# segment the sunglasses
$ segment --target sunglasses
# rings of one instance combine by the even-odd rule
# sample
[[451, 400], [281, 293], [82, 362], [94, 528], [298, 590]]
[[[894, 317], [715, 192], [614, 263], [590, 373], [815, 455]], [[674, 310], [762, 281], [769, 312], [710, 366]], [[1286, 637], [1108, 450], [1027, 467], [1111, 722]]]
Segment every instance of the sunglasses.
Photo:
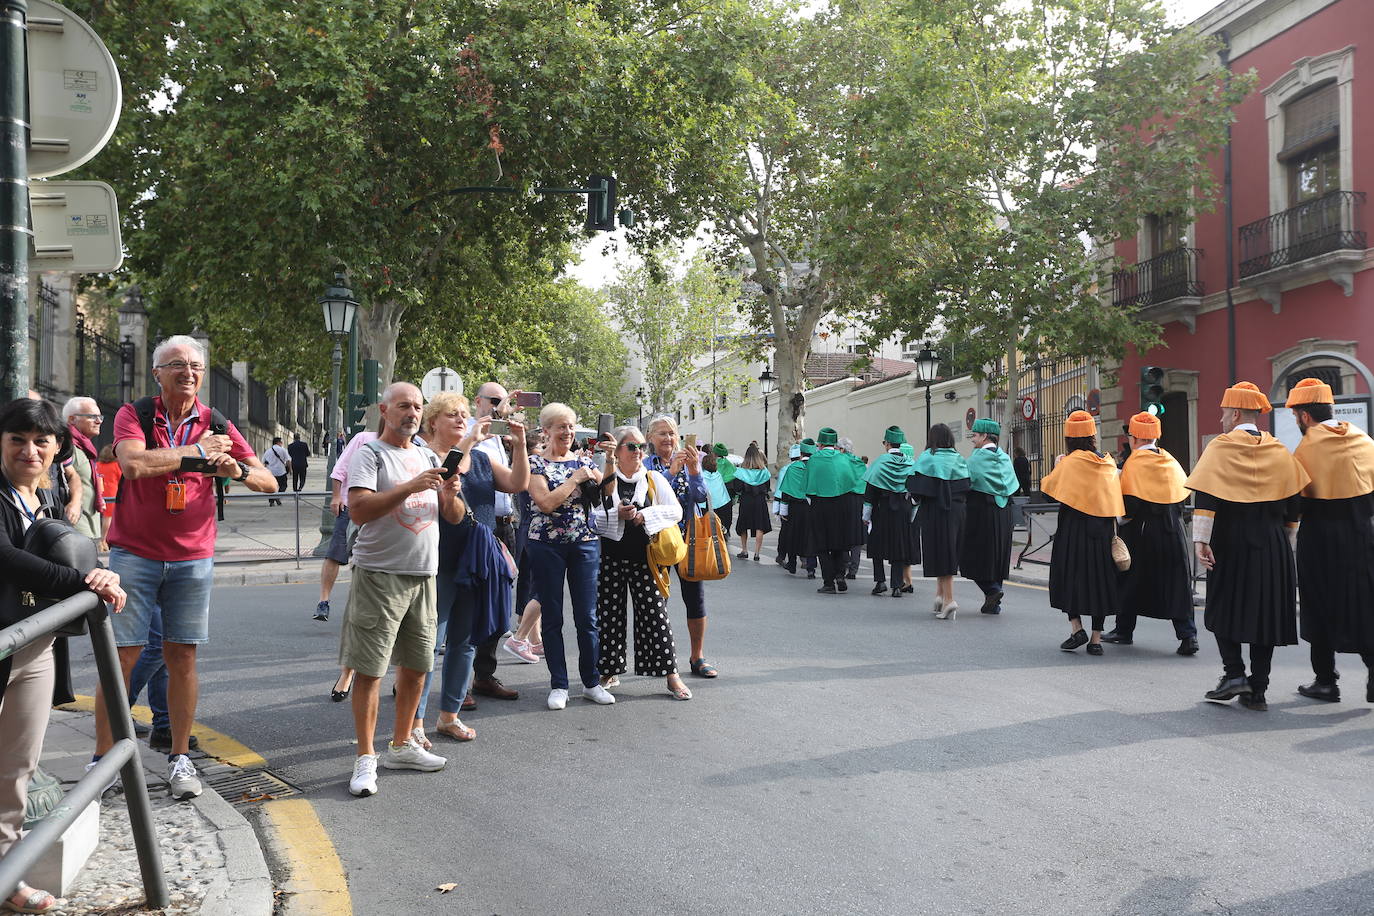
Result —
[[622, 443], [623, 447], [631, 451], [635, 452], [647, 450], [648, 446], [647, 443], [635, 442], [627, 442]]

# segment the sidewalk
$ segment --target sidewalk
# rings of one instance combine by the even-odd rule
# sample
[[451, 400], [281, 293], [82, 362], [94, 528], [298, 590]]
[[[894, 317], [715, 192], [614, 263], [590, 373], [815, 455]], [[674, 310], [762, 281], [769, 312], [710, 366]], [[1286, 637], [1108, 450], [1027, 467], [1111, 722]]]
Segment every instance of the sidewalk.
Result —
[[[166, 756], [139, 743], [172, 906], [160, 912], [180, 916], [270, 916], [273, 910], [273, 885], [259, 841], [245, 817], [207, 784], [201, 796], [189, 802], [175, 802], [166, 792]], [[123, 793], [117, 789], [106, 795], [100, 810], [100, 842], [57, 911], [66, 915], [139, 912], [145, 899]], [[68, 786], [82, 776], [95, 742], [95, 714], [68, 707], [55, 709], [46, 735], [41, 766]], [[202, 754], [190, 755], [203, 776], [225, 766]]]

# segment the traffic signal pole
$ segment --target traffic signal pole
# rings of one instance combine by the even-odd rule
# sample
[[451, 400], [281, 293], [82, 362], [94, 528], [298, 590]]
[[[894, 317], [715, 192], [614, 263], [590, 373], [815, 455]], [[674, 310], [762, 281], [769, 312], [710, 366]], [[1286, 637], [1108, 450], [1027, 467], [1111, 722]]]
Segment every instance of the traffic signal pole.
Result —
[[27, 152], [30, 140], [26, 54], [27, 0], [3, 0], [3, 20], [0, 24], [0, 114], [0, 345], [3, 349], [3, 364], [0, 368], [0, 396], [6, 401], [26, 396], [30, 386], [28, 339], [29, 244], [33, 234], [29, 216]]

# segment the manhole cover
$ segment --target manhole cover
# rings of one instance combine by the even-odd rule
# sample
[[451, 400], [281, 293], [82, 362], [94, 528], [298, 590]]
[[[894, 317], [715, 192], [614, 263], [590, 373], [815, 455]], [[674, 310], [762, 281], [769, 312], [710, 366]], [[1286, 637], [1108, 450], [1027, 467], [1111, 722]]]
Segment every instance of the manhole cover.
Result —
[[245, 769], [223, 765], [203, 769], [201, 773], [203, 781], [232, 805], [247, 805], [301, 794], [300, 790], [265, 768]]

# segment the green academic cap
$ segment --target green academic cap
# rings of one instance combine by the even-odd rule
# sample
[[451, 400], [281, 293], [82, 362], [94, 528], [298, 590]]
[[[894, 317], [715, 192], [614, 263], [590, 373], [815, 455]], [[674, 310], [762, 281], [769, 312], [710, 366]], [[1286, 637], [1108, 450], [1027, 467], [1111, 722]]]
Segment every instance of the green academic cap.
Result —
[[888, 427], [884, 434], [884, 441], [893, 446], [899, 447], [907, 441], [905, 434], [899, 427], [894, 425]]
[[712, 450], [717, 457], [728, 457], [729, 453], [727, 446], [722, 443], [715, 443]]
[[834, 446], [838, 444], [838, 434], [835, 429], [828, 427], [824, 427], [818, 431], [816, 443], [820, 446]]
[[810, 437], [806, 437], [800, 442], [802, 455], [807, 456], [814, 454], [816, 451], [816, 440]]
[[995, 435], [1000, 436], [1001, 432], [1000, 424], [996, 421], [990, 418], [980, 418], [974, 421], [972, 428], [972, 432], [977, 433]]

